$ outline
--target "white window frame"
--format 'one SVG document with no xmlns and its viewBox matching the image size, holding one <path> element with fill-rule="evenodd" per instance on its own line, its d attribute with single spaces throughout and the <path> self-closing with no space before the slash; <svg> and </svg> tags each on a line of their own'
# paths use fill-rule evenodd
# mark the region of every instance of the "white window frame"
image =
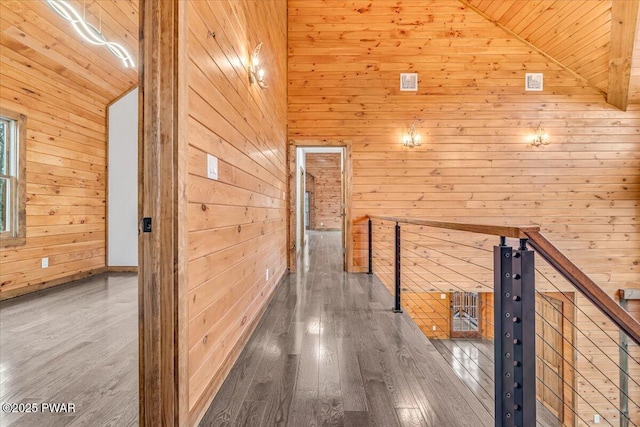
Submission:
<svg viewBox="0 0 640 427">
<path fill-rule="evenodd" d="M 0 178 L 7 183 L 8 202 L 6 206 L 7 229 L 0 232 L 0 247 L 18 246 L 26 244 L 26 116 L 0 107 L 0 120 L 8 125 L 6 138 L 7 152 L 7 169 L 6 174 L 0 174 Z"/>
</svg>

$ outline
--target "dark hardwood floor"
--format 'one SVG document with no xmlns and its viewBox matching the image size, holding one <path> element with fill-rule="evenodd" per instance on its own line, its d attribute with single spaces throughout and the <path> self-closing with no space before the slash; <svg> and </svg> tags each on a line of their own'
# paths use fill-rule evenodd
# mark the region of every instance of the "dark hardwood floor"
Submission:
<svg viewBox="0 0 640 427">
<path fill-rule="evenodd" d="M 38 413 L 0 413 L 0 426 L 5 427 L 104 426 L 134 426 L 138 424 L 138 337 L 137 274 L 109 273 L 0 303 L 0 403 L 74 403 L 76 412 L 66 414 Z"/>
<path fill-rule="evenodd" d="M 200 426 L 401 426 L 476 427 L 493 425 L 493 418 L 471 391 L 456 375 L 450 366 L 406 314 L 391 313 L 392 298 L 379 280 L 365 274 L 347 274 L 342 272 L 339 232 L 311 232 L 306 252 L 300 261 L 298 272 L 289 276 L 277 290 L 276 296 L 203 419 Z"/>
<path fill-rule="evenodd" d="M 392 297 L 376 278 L 363 274 L 342 273 L 339 232 L 312 233 L 298 271 L 285 279 L 259 325 L 202 421 L 201 426 L 446 426 L 492 426 L 491 349 L 477 343 L 471 348 L 458 349 L 462 343 L 428 341 L 407 315 L 391 313 Z M 138 424 L 137 345 L 137 278 L 135 274 L 115 274 L 111 273 L 0 303 L 0 403 L 50 402 L 75 404 L 76 412 L 69 414 L 0 414 L 0 426 L 132 426 Z"/>
<path fill-rule="evenodd" d="M 476 340 L 456 339 L 454 340 L 432 340 L 433 344 L 452 367 L 456 373 L 478 397 L 487 410 L 493 413 L 494 409 L 494 351 L 493 342 L 488 340 Z M 536 425 L 544 427 L 558 427 L 562 425 L 555 415 L 548 410 L 541 402 L 537 401 L 536 415 L 537 415 Z"/>
</svg>

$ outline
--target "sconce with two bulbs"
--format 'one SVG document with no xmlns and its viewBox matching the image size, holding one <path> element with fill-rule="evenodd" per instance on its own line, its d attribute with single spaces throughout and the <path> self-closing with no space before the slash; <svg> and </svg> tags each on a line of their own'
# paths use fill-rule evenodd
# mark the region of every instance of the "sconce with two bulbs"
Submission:
<svg viewBox="0 0 640 427">
<path fill-rule="evenodd" d="M 416 147 L 421 145 L 421 139 L 420 135 L 417 131 L 415 124 L 416 123 L 412 123 L 408 132 L 404 135 L 403 140 L 403 145 L 411 148 Z"/>
<path fill-rule="evenodd" d="M 260 51 L 263 44 L 261 41 L 255 48 L 251 56 L 248 70 L 250 83 L 256 83 L 260 88 L 264 89 L 268 88 L 265 81 L 265 71 L 262 67 L 260 62 Z"/>
<path fill-rule="evenodd" d="M 542 124 L 540 123 L 533 134 L 530 137 L 530 144 L 534 146 L 549 145 L 550 141 L 549 135 L 546 132 L 542 127 Z"/>
</svg>

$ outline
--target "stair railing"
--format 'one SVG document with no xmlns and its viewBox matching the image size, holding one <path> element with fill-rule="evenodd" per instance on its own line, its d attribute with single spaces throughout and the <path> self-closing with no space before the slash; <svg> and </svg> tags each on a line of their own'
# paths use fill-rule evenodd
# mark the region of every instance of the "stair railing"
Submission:
<svg viewBox="0 0 640 427">
<path fill-rule="evenodd" d="M 457 223 L 409 218 L 369 215 L 368 220 L 368 273 L 378 275 L 394 294 L 393 312 L 403 313 L 402 294 L 404 289 L 420 288 L 427 293 L 439 293 L 443 296 L 454 290 L 469 290 L 468 286 L 456 285 L 451 277 L 458 277 L 463 281 L 475 281 L 477 289 L 487 285 L 493 293 L 493 304 L 489 306 L 493 313 L 493 379 L 495 426 L 522 426 L 547 425 L 537 414 L 540 396 L 550 395 L 547 400 L 560 399 L 558 387 L 550 387 L 549 382 L 559 381 L 563 388 L 573 394 L 570 404 L 563 402 L 557 416 L 562 425 L 591 425 L 591 412 L 594 421 L 614 425 L 616 418 L 621 426 L 635 425 L 640 422 L 640 382 L 630 372 L 628 362 L 634 362 L 640 372 L 640 354 L 632 353 L 627 347 L 626 338 L 640 346 L 640 323 L 591 279 L 543 235 L 537 225 L 515 227 Z M 564 313 L 552 313 L 580 334 L 581 339 L 589 344 L 589 350 L 581 349 L 537 310 L 536 302 L 545 302 L 547 293 L 536 291 L 536 273 L 555 286 L 548 272 L 536 267 L 535 252 L 616 327 L 622 338 L 618 344 L 594 316 L 568 298 L 570 308 L 597 326 L 580 329 L 575 318 Z M 453 248 L 459 247 L 490 251 L 479 244 L 460 243 L 430 235 L 429 230 L 476 234 L 500 237 L 493 249 L 493 283 L 489 285 L 462 270 L 461 265 L 490 270 L 470 257 L 457 256 Z M 602 400 L 614 405 L 610 392 L 601 390 L 601 379 L 613 383 L 613 374 L 601 366 L 611 362 L 620 369 L 619 390 L 620 402 L 610 416 L 599 415 Z M 536 352 L 536 343 L 553 357 L 558 359 L 575 380 L 567 381 L 566 374 L 548 377 L 549 363 Z M 548 343 L 536 328 L 536 323 L 562 337 L 561 346 L 566 347 L 573 356 L 567 356 L 554 344 Z M 609 354 L 608 347 L 619 348 L 623 363 L 617 364 Z M 598 399 L 582 396 L 575 381 L 576 377 L 580 379 L 580 387 L 593 391 Z M 591 349 L 599 343 L 604 362 L 599 363 Z M 385 245 L 385 229 L 393 230 L 393 243 L 389 237 Z M 382 238 L 374 234 L 374 220 L 378 223 Z M 456 262 L 449 266 L 440 260 L 448 256 Z M 561 298 L 572 293 L 556 288 Z M 405 241 L 401 240 L 401 227 L 407 229 Z M 536 376 L 536 365 L 546 374 Z M 517 246 L 510 245 L 507 239 L 517 239 Z M 563 408 L 568 408 L 571 413 L 559 415 Z M 455 353 L 465 353 L 461 346 Z M 633 392 L 629 392 L 629 384 L 634 386 Z M 633 406 L 634 417 L 628 409 Z M 377 245 L 379 253 L 373 251 Z"/>
</svg>

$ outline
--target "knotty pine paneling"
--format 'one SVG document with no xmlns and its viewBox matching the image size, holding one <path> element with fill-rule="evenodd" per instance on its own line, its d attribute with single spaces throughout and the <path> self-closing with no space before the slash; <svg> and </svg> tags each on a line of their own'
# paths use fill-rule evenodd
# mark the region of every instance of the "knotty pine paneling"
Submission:
<svg viewBox="0 0 640 427">
<path fill-rule="evenodd" d="M 189 319 L 189 392 L 190 422 L 195 425 L 224 380 L 261 312 L 286 269 L 286 116 L 286 2 L 278 0 L 259 1 L 189 1 L 188 11 L 189 163 L 187 194 L 189 207 L 188 289 Z M 262 41 L 261 59 L 266 71 L 268 90 L 249 84 L 246 66 L 253 48 Z M 219 177 L 217 181 L 207 180 L 207 152 L 219 158 Z M 215 33 L 215 37 L 207 36 L 210 31 Z"/>
<path fill-rule="evenodd" d="M 137 83 L 137 70 L 127 69 L 105 48 L 89 45 L 81 40 L 71 25 L 50 9 L 45 2 L 0 1 L 0 106 L 27 115 L 26 168 L 27 190 L 26 212 L 27 240 L 24 246 L 0 248 L 0 300 L 76 278 L 105 268 L 106 130 L 106 106 Z M 102 30 L 107 37 L 124 43 L 137 59 L 138 15 L 138 1 L 119 1 L 102 3 Z M 87 19 L 97 18 L 100 14 L 97 2 L 88 2 Z M 41 257 L 49 257 L 49 268 L 41 269 Z"/>
<path fill-rule="evenodd" d="M 425 335 L 431 339 L 449 339 L 451 330 L 451 321 L 450 294 L 431 293 L 419 292 L 408 292 L 403 295 L 404 301 L 403 307 L 409 314 Z"/>
<path fill-rule="evenodd" d="M 289 0 L 289 139 L 343 141 L 351 144 L 353 164 L 352 206 L 354 265 L 364 272 L 367 264 L 366 214 L 378 214 L 441 219 L 461 222 L 518 225 L 540 223 L 543 233 L 612 296 L 619 288 L 632 287 L 640 278 L 640 230 L 637 225 L 640 189 L 640 108 L 633 104 L 626 113 L 607 105 L 603 95 L 470 9 L 453 0 L 345 2 L 334 0 Z M 403 272 L 407 292 L 436 292 L 467 288 L 481 292 L 491 290 L 491 248 L 499 241 L 494 237 L 436 232 L 403 227 L 403 253 L 410 257 Z M 393 284 L 391 224 L 374 223 L 374 271 L 388 285 Z M 617 390 L 604 386 L 598 391 L 583 394 L 590 400 L 576 399 L 576 409 L 584 416 L 577 425 L 589 425 L 595 411 L 612 420 L 616 415 L 608 400 L 617 401 Z M 600 351 L 586 336 L 595 327 L 590 318 L 594 308 L 578 297 L 575 322 L 586 334 L 576 333 L 576 344 L 586 353 Z M 569 285 L 538 257 L 537 288 L 545 292 L 573 291 Z M 523 92 L 525 72 L 545 72 L 544 92 Z M 413 120 L 422 136 L 423 146 L 412 149 L 403 147 L 400 139 Z M 540 122 L 552 137 L 550 146 L 531 147 L 526 138 Z M 399 72 L 419 72 L 419 92 L 399 92 Z M 584 377 L 599 381 L 592 364 L 578 355 Z M 578 394 L 587 382 L 576 372 Z M 617 375 L 616 366 L 601 363 L 602 368 Z M 608 334 L 618 335 L 606 322 L 602 323 Z M 419 281 L 428 275 L 428 285 Z"/>
<path fill-rule="evenodd" d="M 341 219 L 340 215 L 341 205 L 341 155 L 338 153 L 306 153 L 306 173 L 313 175 L 315 186 L 314 184 L 313 222 L 315 230 L 328 230 L 341 228 Z"/>
<path fill-rule="evenodd" d="M 611 14 L 612 0 L 599 1 L 587 0 L 573 0 L 569 2 L 562 0 L 546 0 L 531 2 L 516 2 L 509 0 L 460 0 L 464 4 L 470 4 L 488 16 L 491 20 L 500 24 L 589 81 L 592 85 L 606 92 L 608 85 L 609 63 L 609 47 L 611 27 Z"/>
</svg>

